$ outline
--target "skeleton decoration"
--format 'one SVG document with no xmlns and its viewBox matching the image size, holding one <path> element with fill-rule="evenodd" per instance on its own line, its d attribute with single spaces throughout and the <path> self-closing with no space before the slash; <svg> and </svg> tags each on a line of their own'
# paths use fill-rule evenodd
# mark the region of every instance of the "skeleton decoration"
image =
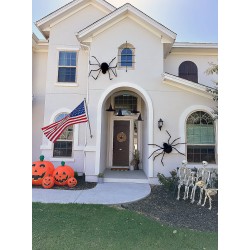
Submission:
<svg viewBox="0 0 250 250">
<path fill-rule="evenodd" d="M 113 67 L 110 66 L 113 61 L 114 61 L 116 57 L 112 59 L 110 63 L 109 64 L 105 62 L 104 62 L 100 64 L 100 63 L 95 56 L 91 56 L 97 61 L 97 64 L 92 64 L 89 60 L 89 64 L 92 65 L 94 65 L 100 67 L 97 69 L 92 70 L 89 72 L 89 76 L 91 75 L 96 81 L 101 71 L 104 74 L 106 74 L 107 71 L 109 75 L 109 79 L 111 80 L 114 78 L 111 78 L 110 74 L 110 70 L 111 70 L 114 76 L 117 77 L 116 69 L 117 65 Z M 98 72 L 97 76 L 95 78 L 92 74 L 92 72 Z"/>
<path fill-rule="evenodd" d="M 216 195 L 218 191 L 218 189 L 214 188 L 208 188 L 208 186 L 212 184 L 210 182 L 211 176 L 211 172 L 207 169 L 204 168 L 209 164 L 205 161 L 201 162 L 203 167 L 198 169 L 197 172 L 192 169 L 186 167 L 188 161 L 184 160 L 182 162 L 182 167 L 179 168 L 177 173 L 178 181 L 178 189 L 177 200 L 181 199 L 180 198 L 180 190 L 183 185 L 185 188 L 183 199 L 184 200 L 188 199 L 189 194 L 189 190 L 192 186 L 191 194 L 190 195 L 191 203 L 194 203 L 196 189 L 198 188 L 200 189 L 199 198 L 197 205 L 201 205 L 202 197 L 203 196 L 203 192 L 205 192 L 205 197 L 204 202 L 201 206 L 205 206 L 205 204 L 208 197 L 209 201 L 209 209 L 211 210 L 212 206 L 212 202 L 211 204 L 212 199 L 211 197 Z"/>
<path fill-rule="evenodd" d="M 206 202 L 207 196 L 209 199 L 209 210 L 213 209 L 212 208 L 212 200 L 211 196 L 215 196 L 217 194 L 218 190 L 219 189 L 215 189 L 209 188 L 208 189 L 204 189 L 205 191 L 205 197 L 204 202 L 202 206 L 204 206 Z"/>
<path fill-rule="evenodd" d="M 183 160 L 182 163 L 182 167 L 179 168 L 177 172 L 178 182 L 178 189 L 177 200 L 181 199 L 180 198 L 180 190 L 183 185 L 185 186 L 188 180 L 188 176 L 190 175 L 191 171 L 186 165 L 187 165 L 187 161 L 185 160 Z"/>
<path fill-rule="evenodd" d="M 196 173 L 191 170 L 190 173 L 190 174 L 187 179 L 187 181 L 185 186 L 185 190 L 183 200 L 184 200 L 188 199 L 189 193 L 190 188 L 193 187 L 194 187 L 196 178 Z"/>
<path fill-rule="evenodd" d="M 165 131 L 168 133 L 169 137 L 167 144 L 166 142 L 163 143 L 163 147 L 160 146 L 156 144 L 147 144 L 150 145 L 156 146 L 159 148 L 154 151 L 153 152 L 148 158 L 148 159 L 156 152 L 161 150 L 160 154 L 159 152 L 156 156 L 155 155 L 153 159 L 154 161 L 156 157 L 162 154 L 161 162 L 164 167 L 163 161 L 163 158 L 165 154 L 165 153 L 169 153 L 168 154 L 172 152 L 172 149 L 175 149 L 178 153 L 183 155 L 186 156 L 174 147 L 180 144 L 187 144 L 185 143 L 178 143 L 174 144 L 174 142 L 176 142 L 179 138 L 180 140 L 180 137 L 172 141 L 172 143 L 170 143 L 171 136 L 167 130 Z"/>
<path fill-rule="evenodd" d="M 198 205 L 200 205 L 204 189 L 206 189 L 210 180 L 210 171 L 204 168 L 206 167 L 208 163 L 205 161 L 202 162 L 203 167 L 198 169 L 196 178 L 196 182 L 192 189 L 190 197 L 191 201 L 191 203 L 194 203 L 195 195 L 195 194 L 197 187 L 201 189 L 200 190 L 199 200 L 197 204 Z"/>
</svg>

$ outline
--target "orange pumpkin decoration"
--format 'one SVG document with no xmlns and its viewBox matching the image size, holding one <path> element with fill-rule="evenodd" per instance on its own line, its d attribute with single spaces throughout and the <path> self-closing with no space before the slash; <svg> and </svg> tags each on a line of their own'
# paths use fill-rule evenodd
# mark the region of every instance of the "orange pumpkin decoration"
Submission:
<svg viewBox="0 0 250 250">
<path fill-rule="evenodd" d="M 55 169 L 53 164 L 49 161 L 44 161 L 44 157 L 42 154 L 40 157 L 40 161 L 33 162 L 32 165 L 32 185 L 42 185 L 42 181 L 44 177 L 48 176 L 53 174 L 54 169 Z"/>
<path fill-rule="evenodd" d="M 76 186 L 77 185 L 77 181 L 75 177 L 70 177 L 68 180 L 68 186 L 71 188 Z"/>
<path fill-rule="evenodd" d="M 54 178 L 51 176 L 47 176 L 43 178 L 42 183 L 43 188 L 48 189 L 53 187 L 54 185 Z"/>
<path fill-rule="evenodd" d="M 61 164 L 61 166 L 59 166 L 54 170 L 53 174 L 54 180 L 56 185 L 62 186 L 67 185 L 68 180 L 70 177 L 74 177 L 74 170 L 69 166 L 65 165 L 65 162 L 62 161 Z"/>
</svg>

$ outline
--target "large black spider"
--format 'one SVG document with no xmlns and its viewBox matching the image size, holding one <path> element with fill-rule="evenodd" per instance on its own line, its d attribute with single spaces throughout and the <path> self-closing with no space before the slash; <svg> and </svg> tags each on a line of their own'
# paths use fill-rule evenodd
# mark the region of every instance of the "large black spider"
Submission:
<svg viewBox="0 0 250 250">
<path fill-rule="evenodd" d="M 112 59 L 110 63 L 109 64 L 105 62 L 104 62 L 100 64 L 100 63 L 95 56 L 91 56 L 96 60 L 98 64 L 92 64 L 89 60 L 89 64 L 91 65 L 95 65 L 99 66 L 99 68 L 94 70 L 92 70 L 89 72 L 89 76 L 91 75 L 95 80 L 97 79 L 101 71 L 104 74 L 106 74 L 107 70 L 109 74 L 109 79 L 111 80 L 114 78 L 111 78 L 109 70 L 111 70 L 115 77 L 116 76 L 117 78 L 117 74 L 115 69 L 117 66 L 117 65 L 113 67 L 110 67 L 110 64 L 114 61 L 116 57 Z M 93 71 L 99 71 L 96 77 L 95 77 L 91 74 L 92 72 Z"/>
<path fill-rule="evenodd" d="M 159 147 L 159 149 L 157 149 L 154 151 L 153 152 L 148 158 L 148 159 L 156 152 L 160 150 L 162 150 L 161 152 L 154 156 L 153 160 L 155 160 L 155 158 L 161 154 L 163 154 L 161 160 L 162 165 L 164 166 L 163 162 L 163 158 L 165 154 L 165 153 L 169 153 L 168 154 L 172 152 L 172 149 L 174 149 L 179 153 L 185 156 L 186 155 L 182 153 L 175 148 L 175 146 L 179 145 L 180 144 L 187 144 L 185 143 L 180 143 L 172 144 L 175 142 L 179 139 L 180 139 L 180 137 L 172 141 L 172 143 L 170 143 L 170 140 L 171 136 L 167 130 L 165 131 L 167 132 L 169 136 L 168 143 L 163 142 L 163 147 L 160 146 L 156 144 L 147 144 L 149 145 L 153 145 Z"/>
</svg>

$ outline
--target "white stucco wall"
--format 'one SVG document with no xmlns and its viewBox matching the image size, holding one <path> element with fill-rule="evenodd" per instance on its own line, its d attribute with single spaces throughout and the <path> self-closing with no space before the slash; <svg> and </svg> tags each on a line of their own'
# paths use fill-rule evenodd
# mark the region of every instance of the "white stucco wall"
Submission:
<svg viewBox="0 0 250 250">
<path fill-rule="evenodd" d="M 47 52 L 34 52 L 33 50 L 32 57 L 32 92 L 33 96 L 32 107 L 32 161 L 38 160 L 40 155 L 40 146 L 42 142 L 42 132 L 41 128 L 43 125 L 43 120 L 45 96 L 45 88 L 47 65 Z"/>
<path fill-rule="evenodd" d="M 209 63 L 213 63 L 218 64 L 218 57 L 214 53 L 198 52 L 195 51 L 187 53 L 184 52 L 180 54 L 180 51 L 178 54 L 173 48 L 173 52 L 166 58 L 165 63 L 165 72 L 178 76 L 178 72 L 179 66 L 182 62 L 187 61 L 191 61 L 195 63 L 198 69 L 198 83 L 203 84 L 207 86 L 214 87 L 214 85 L 213 81 L 217 81 L 219 77 L 215 74 L 211 75 L 208 75 L 204 72 L 210 67 Z"/>
</svg>

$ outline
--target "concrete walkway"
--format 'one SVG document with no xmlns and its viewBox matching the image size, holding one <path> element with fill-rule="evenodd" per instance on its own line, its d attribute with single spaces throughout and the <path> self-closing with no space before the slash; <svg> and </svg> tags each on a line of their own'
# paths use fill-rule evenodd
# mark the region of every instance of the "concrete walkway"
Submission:
<svg viewBox="0 0 250 250">
<path fill-rule="evenodd" d="M 100 184 L 97 184 L 95 188 L 86 190 L 66 190 L 44 189 L 40 189 L 32 188 L 32 202 L 53 203 L 59 203 L 64 204 L 69 203 L 92 204 L 110 204 L 108 205 L 127 203 L 133 202 L 145 198 L 150 194 L 151 190 L 150 185 L 145 183 L 104 183 Z"/>
</svg>

